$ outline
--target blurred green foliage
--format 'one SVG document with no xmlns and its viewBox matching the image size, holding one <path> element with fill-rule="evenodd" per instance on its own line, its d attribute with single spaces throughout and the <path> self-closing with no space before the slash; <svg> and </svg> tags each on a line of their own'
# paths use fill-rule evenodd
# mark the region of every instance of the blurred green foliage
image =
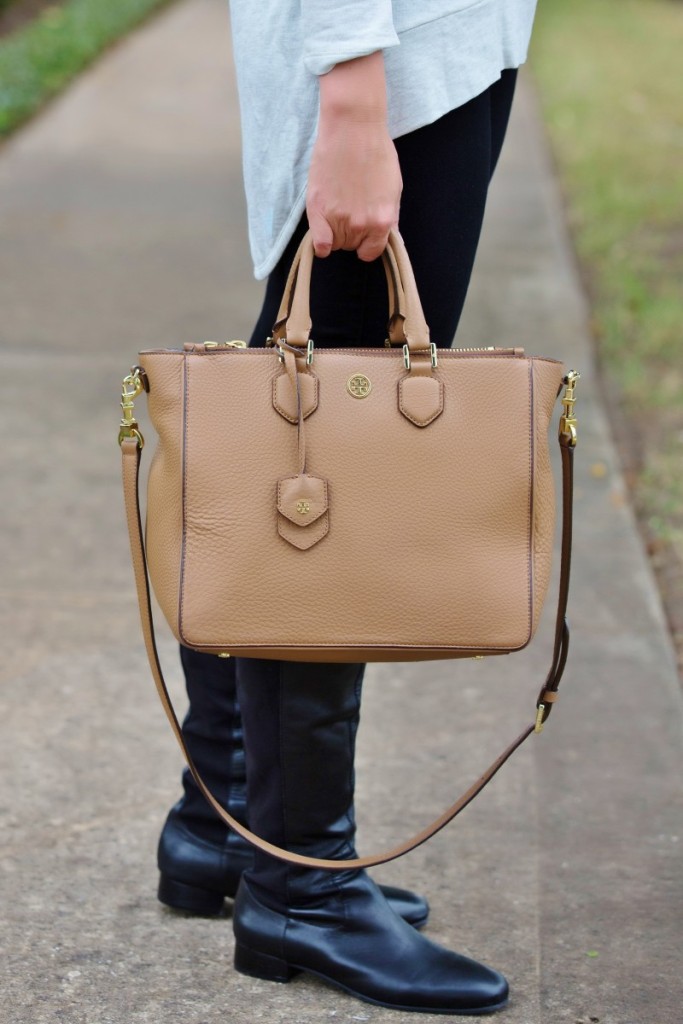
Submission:
<svg viewBox="0 0 683 1024">
<path fill-rule="evenodd" d="M 0 137 L 8 134 L 56 94 L 106 47 L 134 26 L 152 11 L 165 5 L 170 0 L 70 0 L 65 5 L 46 8 L 33 22 L 0 41 Z"/>
<path fill-rule="evenodd" d="M 625 412 L 640 433 L 643 456 L 636 485 L 636 494 L 651 530 L 662 539 L 678 538 L 683 548 L 683 495 L 680 483 L 683 466 L 683 110 L 681 87 L 681 53 L 683 49 L 683 4 L 669 0 L 539 0 L 531 58 L 567 207 L 568 217 L 592 306 L 593 324 L 603 368 L 619 389 Z"/>
<path fill-rule="evenodd" d="M 671 370 L 682 370 L 680 341 L 683 257 L 683 108 L 681 97 L 681 54 L 683 47 L 683 5 L 658 0 L 540 0 L 532 60 L 566 196 L 578 250 L 589 270 L 603 351 L 611 358 L 627 397 L 638 402 L 646 378 L 649 401 L 666 405 L 674 398 L 683 399 L 683 373 L 676 382 L 662 378 L 657 357 L 678 356 Z"/>
</svg>

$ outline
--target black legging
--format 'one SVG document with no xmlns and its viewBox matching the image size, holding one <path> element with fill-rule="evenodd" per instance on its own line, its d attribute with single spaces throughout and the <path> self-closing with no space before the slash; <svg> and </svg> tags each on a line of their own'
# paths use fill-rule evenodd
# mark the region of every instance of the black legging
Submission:
<svg viewBox="0 0 683 1024">
<path fill-rule="evenodd" d="M 395 140 L 403 181 L 399 227 L 409 253 L 431 338 L 440 347 L 450 347 L 462 312 L 480 234 L 488 188 L 503 143 L 515 86 L 517 70 L 509 69 L 483 93 L 433 123 Z M 352 252 L 339 250 L 314 263 L 311 288 L 312 337 L 317 345 L 382 346 L 385 338 L 388 315 L 386 281 L 380 260 L 365 264 Z M 305 214 L 280 260 L 267 281 L 264 304 L 249 344 L 263 347 L 276 318 L 289 268 L 297 247 L 308 225 Z"/>
</svg>

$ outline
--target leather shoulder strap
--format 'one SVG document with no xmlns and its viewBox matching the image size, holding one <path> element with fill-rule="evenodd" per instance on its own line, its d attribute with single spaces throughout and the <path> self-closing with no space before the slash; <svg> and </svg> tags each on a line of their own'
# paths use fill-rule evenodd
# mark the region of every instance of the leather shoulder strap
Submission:
<svg viewBox="0 0 683 1024">
<path fill-rule="evenodd" d="M 346 860 L 343 866 L 351 868 L 367 868 L 391 861 L 419 846 L 453 820 L 481 791 L 532 732 L 540 730 L 558 696 L 557 692 L 567 656 L 569 636 L 566 614 L 569 582 L 572 529 L 573 455 L 575 435 L 560 432 L 560 444 L 562 456 L 563 496 L 562 501 L 563 513 L 560 581 L 553 658 L 548 675 L 539 695 L 535 722 L 530 725 L 508 746 L 475 783 L 434 821 L 408 840 L 382 853 Z M 279 859 L 293 864 L 320 869 L 339 870 L 340 861 L 308 857 L 284 850 L 258 837 L 230 815 L 214 797 L 197 771 L 183 737 L 180 723 L 174 710 L 162 673 L 155 640 L 148 575 L 139 504 L 139 472 L 141 449 L 136 436 L 121 439 L 124 497 L 132 558 L 144 640 L 152 673 L 162 705 L 197 786 L 222 820 L 253 846 Z"/>
</svg>

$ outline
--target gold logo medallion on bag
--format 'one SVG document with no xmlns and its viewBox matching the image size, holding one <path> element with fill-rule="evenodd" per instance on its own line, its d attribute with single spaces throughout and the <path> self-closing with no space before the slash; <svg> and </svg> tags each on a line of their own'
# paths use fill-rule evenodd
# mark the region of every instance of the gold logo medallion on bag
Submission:
<svg viewBox="0 0 683 1024">
<path fill-rule="evenodd" d="M 356 398 L 364 398 L 368 396 L 372 388 L 372 384 L 368 377 L 360 373 L 352 376 L 347 383 L 347 389 L 352 396 Z"/>
</svg>

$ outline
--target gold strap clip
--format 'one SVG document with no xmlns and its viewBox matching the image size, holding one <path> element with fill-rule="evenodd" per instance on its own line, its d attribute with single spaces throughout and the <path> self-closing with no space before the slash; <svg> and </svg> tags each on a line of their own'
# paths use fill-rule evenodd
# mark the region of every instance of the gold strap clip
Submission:
<svg viewBox="0 0 683 1024">
<path fill-rule="evenodd" d="M 146 388 L 141 367 L 135 366 L 122 382 L 122 395 L 121 399 L 122 417 L 119 429 L 118 442 L 120 446 L 125 439 L 131 438 L 135 439 L 140 450 L 144 445 L 144 439 L 139 429 L 138 423 L 134 416 L 134 401 Z"/>
<path fill-rule="evenodd" d="M 565 392 L 562 398 L 563 412 L 560 418 L 559 429 L 559 439 L 561 444 L 566 447 L 575 447 L 577 442 L 577 420 L 574 414 L 574 406 L 576 401 L 575 388 L 580 376 L 578 372 L 570 370 L 564 378 Z"/>
</svg>

